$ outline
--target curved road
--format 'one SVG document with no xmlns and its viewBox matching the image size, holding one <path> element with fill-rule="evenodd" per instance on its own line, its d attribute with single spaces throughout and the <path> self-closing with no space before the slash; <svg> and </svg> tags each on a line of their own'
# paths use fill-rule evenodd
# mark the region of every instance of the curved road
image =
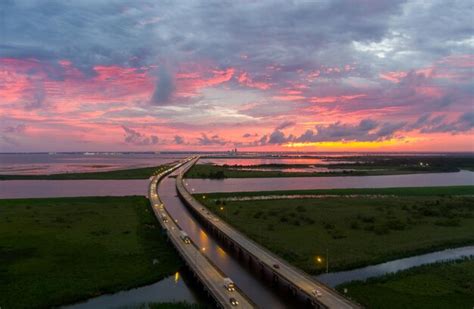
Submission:
<svg viewBox="0 0 474 309">
<path fill-rule="evenodd" d="M 334 290 L 317 281 L 300 270 L 251 240 L 221 220 L 211 220 L 208 215 L 209 211 L 192 196 L 185 187 L 183 180 L 183 173 L 190 169 L 199 159 L 199 157 L 184 164 L 180 170 L 184 170 L 177 178 L 177 186 L 179 194 L 186 200 L 187 205 L 193 208 L 196 213 L 207 221 L 214 227 L 244 251 L 252 256 L 257 262 L 262 264 L 294 289 L 304 294 L 308 301 L 316 302 L 326 308 L 359 308 L 360 306 L 350 301 Z M 320 294 L 317 298 L 315 294 L 316 292 Z M 278 264 L 278 268 L 273 267 Z"/>
<path fill-rule="evenodd" d="M 156 191 L 157 185 L 164 175 L 181 164 L 181 163 L 167 170 L 152 178 L 149 188 L 149 196 L 153 211 L 158 220 L 167 233 L 169 239 L 174 245 L 176 249 L 189 267 L 205 286 L 205 287 L 214 298 L 217 303 L 224 308 L 233 308 L 231 300 L 238 302 L 240 307 L 247 309 L 254 308 L 254 305 L 238 288 L 234 291 L 229 291 L 224 288 L 224 278 L 228 277 L 217 268 L 202 254 L 201 249 L 194 243 L 187 243 L 183 241 L 180 227 L 164 208 L 161 200 Z"/>
<path fill-rule="evenodd" d="M 302 303 L 296 303 L 287 296 L 283 290 L 279 291 L 272 287 L 268 280 L 265 280 L 258 275 L 258 271 L 250 266 L 243 263 L 227 253 L 225 248 L 220 246 L 216 239 L 211 235 L 209 235 L 201 224 L 197 221 L 178 197 L 176 189 L 176 180 L 174 177 L 180 173 L 184 167 L 180 168 L 162 180 L 158 186 L 158 193 L 166 209 L 172 217 L 178 220 L 178 224 L 189 236 L 194 243 L 201 248 L 205 248 L 203 252 L 219 269 L 234 281 L 238 288 L 260 308 L 270 308 L 274 309 L 283 308 L 302 308 Z"/>
</svg>

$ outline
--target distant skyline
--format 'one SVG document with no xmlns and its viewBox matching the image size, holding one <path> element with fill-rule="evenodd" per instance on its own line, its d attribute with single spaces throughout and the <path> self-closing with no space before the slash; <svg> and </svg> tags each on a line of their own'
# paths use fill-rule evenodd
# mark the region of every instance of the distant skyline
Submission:
<svg viewBox="0 0 474 309">
<path fill-rule="evenodd" d="M 121 151 L 224 151 L 237 148 L 241 151 L 363 151 L 386 152 L 396 151 L 439 152 L 474 151 L 474 5 L 472 1 L 405 1 L 383 0 L 253 1 L 18 1 L 0 1 L 0 152 Z"/>
</svg>

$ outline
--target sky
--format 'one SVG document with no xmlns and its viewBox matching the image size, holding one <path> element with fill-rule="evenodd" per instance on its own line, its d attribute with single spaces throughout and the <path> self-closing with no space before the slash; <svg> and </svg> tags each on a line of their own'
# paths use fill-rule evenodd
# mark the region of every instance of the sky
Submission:
<svg viewBox="0 0 474 309">
<path fill-rule="evenodd" d="M 147 151 L 200 150 L 205 151 L 238 149 L 244 151 L 474 151 L 474 1 L 436 0 L 404 1 L 389 0 L 239 1 L 140 1 L 92 0 L 68 1 L 2 0 L 0 7 L 0 152 L 59 151 Z"/>
</svg>

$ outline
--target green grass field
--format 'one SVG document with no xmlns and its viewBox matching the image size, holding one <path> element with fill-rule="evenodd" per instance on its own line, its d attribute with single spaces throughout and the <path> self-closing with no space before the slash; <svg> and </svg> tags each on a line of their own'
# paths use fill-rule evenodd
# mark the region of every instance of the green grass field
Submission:
<svg viewBox="0 0 474 309">
<path fill-rule="evenodd" d="M 177 271 L 181 265 L 180 259 L 166 240 L 150 209 L 148 200 L 143 197 L 83 197 L 77 198 L 20 199 L 16 200 L 0 200 L 0 308 L 44 308 L 69 303 L 99 295 L 152 283 Z M 153 264 L 154 258 L 159 262 Z"/>
<path fill-rule="evenodd" d="M 208 194 L 209 196 L 215 199 L 221 198 L 234 197 L 260 196 L 271 195 L 385 195 L 408 196 L 424 196 L 447 197 L 453 195 L 474 195 L 474 186 L 446 186 L 444 187 L 406 187 L 384 188 L 360 188 L 338 189 L 324 189 L 302 190 L 290 190 L 268 191 L 239 192 L 217 193 Z M 197 193 L 195 197 L 200 197 Z"/>
<path fill-rule="evenodd" d="M 94 179 L 101 179 L 105 180 L 109 179 L 146 179 L 157 172 L 157 171 L 162 170 L 168 167 L 168 165 L 164 165 L 160 166 L 150 167 L 131 169 L 99 172 L 73 173 L 52 174 L 48 175 L 0 175 L 0 180 L 71 180 Z"/>
<path fill-rule="evenodd" d="M 194 166 L 187 174 L 187 178 L 209 178 L 213 179 L 230 178 L 243 178 L 282 177 L 311 177 L 334 176 L 360 176 L 383 175 L 394 175 L 424 173 L 457 172 L 462 169 L 467 170 L 474 170 L 474 157 L 470 155 L 448 156 L 389 156 L 380 155 L 376 156 L 354 156 L 328 157 L 324 159 L 331 160 L 331 164 L 312 164 L 310 166 L 329 168 L 328 172 L 284 172 L 280 169 L 287 168 L 302 168 L 309 167 L 310 164 L 298 164 L 298 160 L 294 159 L 295 164 L 283 164 L 277 163 L 248 166 L 201 164 Z M 241 167 L 250 168 L 264 168 L 267 170 L 242 170 Z"/>
<path fill-rule="evenodd" d="M 456 168 L 446 169 L 432 167 L 420 168 L 416 166 L 410 167 L 378 166 L 368 165 L 331 165 L 330 168 L 347 169 L 342 171 L 338 170 L 323 172 L 284 172 L 275 168 L 283 166 L 276 164 L 272 166 L 276 169 L 263 171 L 255 170 L 241 170 L 238 166 L 234 166 L 206 164 L 198 164 L 191 168 L 186 175 L 187 178 L 208 178 L 212 179 L 235 178 L 262 178 L 285 177 L 316 177 L 339 176 L 364 176 L 387 175 L 397 175 L 423 173 L 456 172 L 460 170 Z M 309 165 L 287 165 L 286 168 L 295 167 L 305 168 Z M 246 168 L 259 168 L 263 167 L 268 168 L 268 165 L 253 165 Z"/>
<path fill-rule="evenodd" d="M 424 308 L 428 309 L 439 308 L 472 308 L 474 304 L 474 259 L 466 259 L 460 261 L 434 264 L 421 266 L 394 274 L 387 275 L 379 278 L 369 279 L 365 282 L 356 281 L 336 287 L 342 292 L 346 287 L 349 296 L 368 308 L 375 309 L 393 309 L 416 308 L 420 309 Z"/>
<path fill-rule="evenodd" d="M 232 193 L 208 194 L 195 196 L 225 220 L 250 237 L 309 273 L 316 274 L 324 270 L 326 250 L 329 250 L 329 262 L 330 270 L 340 270 L 353 268 L 450 247 L 474 244 L 474 186 L 470 187 L 417 188 L 322 190 L 300 191 L 284 191 L 283 194 L 321 194 L 321 197 L 304 199 L 284 199 L 241 201 L 231 201 L 226 198 L 254 195 L 275 194 L 275 192 Z M 320 256 L 323 262 L 317 262 L 316 256 Z"/>
</svg>

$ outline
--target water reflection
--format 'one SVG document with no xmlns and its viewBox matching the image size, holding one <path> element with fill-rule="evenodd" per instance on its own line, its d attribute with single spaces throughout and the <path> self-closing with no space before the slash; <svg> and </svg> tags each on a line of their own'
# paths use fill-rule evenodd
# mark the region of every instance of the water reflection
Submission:
<svg viewBox="0 0 474 309">
<path fill-rule="evenodd" d="M 348 271 L 337 272 L 319 275 L 316 278 L 320 281 L 328 285 L 333 287 L 337 285 L 355 280 L 364 280 L 371 277 L 375 277 L 390 273 L 392 273 L 413 267 L 436 262 L 458 259 L 463 257 L 474 256 L 474 246 L 468 246 L 459 248 L 440 251 L 396 260 L 380 264 L 356 269 Z"/>
<path fill-rule="evenodd" d="M 219 180 L 211 179 L 188 179 L 189 186 L 193 188 L 195 192 L 199 193 L 216 192 L 234 192 L 257 191 L 290 190 L 319 189 L 348 188 L 373 188 L 396 187 L 429 187 L 444 186 L 467 185 L 474 185 L 474 172 L 468 171 L 462 171 L 455 173 L 434 173 L 402 175 L 370 176 L 353 176 L 321 177 L 289 177 L 267 178 L 231 178 Z"/>
<path fill-rule="evenodd" d="M 50 174 L 72 172 L 90 172 L 107 171 L 121 169 L 137 168 L 149 166 L 154 166 L 167 163 L 184 158 L 187 154 L 166 154 L 144 153 L 57 153 L 53 154 L 41 153 L 36 153 L 8 154 L 4 153 L 0 155 L 0 174 L 16 174 L 27 175 Z"/>
<path fill-rule="evenodd" d="M 246 166 L 266 164 L 329 164 L 350 163 L 354 163 L 354 161 L 344 160 L 330 160 L 313 157 L 314 158 L 291 157 L 269 158 L 247 158 L 243 157 L 239 158 L 231 158 L 233 157 L 225 158 L 206 158 L 204 157 L 199 160 L 198 164 L 205 164 L 210 163 L 218 165 L 235 165 Z"/>
<path fill-rule="evenodd" d="M 189 288 L 181 277 L 179 271 L 176 274 L 153 284 L 146 286 L 112 294 L 108 294 L 93 298 L 81 303 L 79 303 L 63 307 L 67 309 L 84 309 L 107 308 L 137 307 L 142 304 L 152 303 L 185 301 L 189 303 L 197 303 L 199 300 L 195 293 Z"/>
<path fill-rule="evenodd" d="M 145 179 L 134 179 L 132 180 L 18 180 L 0 181 L 0 198 L 33 198 L 56 197 L 98 196 L 120 196 L 137 195 L 146 196 L 149 180 Z"/>
</svg>

